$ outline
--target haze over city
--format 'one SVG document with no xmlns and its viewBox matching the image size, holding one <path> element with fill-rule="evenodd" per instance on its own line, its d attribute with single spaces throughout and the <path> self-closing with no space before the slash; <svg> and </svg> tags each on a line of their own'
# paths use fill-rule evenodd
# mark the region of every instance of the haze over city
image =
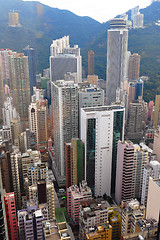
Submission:
<svg viewBox="0 0 160 240">
<path fill-rule="evenodd" d="M 76 1 L 68 0 L 69 1 L 63 0 L 40 0 L 39 2 L 43 3 L 44 4 L 55 8 L 64 9 L 68 10 L 80 16 L 88 16 L 100 22 L 105 22 L 119 14 L 121 14 L 138 5 L 142 8 L 146 7 L 147 6 L 151 3 L 151 0 L 130 0 L 132 1 L 125 0 L 119 1 L 115 0 L 109 1 L 101 0 L 97 1 L 87 0 Z"/>
</svg>

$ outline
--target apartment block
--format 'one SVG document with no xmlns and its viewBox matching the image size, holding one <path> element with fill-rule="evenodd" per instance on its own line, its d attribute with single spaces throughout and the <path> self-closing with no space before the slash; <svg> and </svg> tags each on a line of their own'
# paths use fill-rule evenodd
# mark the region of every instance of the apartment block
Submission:
<svg viewBox="0 0 160 240">
<path fill-rule="evenodd" d="M 51 81 L 54 81 L 64 79 L 64 75 L 68 73 L 68 72 L 75 73 L 76 73 L 76 83 L 78 83 L 82 82 L 82 58 L 80 54 L 80 48 L 78 48 L 78 45 L 74 45 L 74 47 L 70 47 L 69 42 L 69 36 L 64 36 L 63 38 L 55 40 L 53 40 L 53 42 L 50 47 L 50 73 Z"/>
<path fill-rule="evenodd" d="M 86 234 L 85 239 L 88 240 L 102 239 L 103 240 L 112 240 L 112 226 L 108 223 L 110 222 L 108 222 L 104 224 L 100 226 L 99 226 L 96 228 L 90 228 L 90 229 Z"/>
<path fill-rule="evenodd" d="M 52 182 L 45 182 L 45 180 L 40 180 L 37 182 L 38 183 L 31 186 L 29 186 L 29 201 L 39 205 L 42 204 L 47 203 L 48 209 L 48 215 L 49 219 L 53 219 L 55 217 L 55 213 L 54 196 L 54 186 Z"/>
<path fill-rule="evenodd" d="M 144 218 L 145 216 L 145 207 L 142 205 L 141 207 L 139 203 L 136 199 L 129 200 L 131 201 L 126 202 L 122 212 L 122 226 L 121 235 L 126 235 L 130 233 L 134 233 L 135 232 L 136 224 L 137 221 Z"/>
<path fill-rule="evenodd" d="M 73 185 L 68 188 L 67 191 L 67 210 L 70 217 L 73 222 L 73 224 L 77 224 L 79 221 L 79 209 L 81 201 L 87 200 L 92 198 L 92 193 L 90 188 L 88 187 L 86 182 L 84 181 L 82 181 L 79 188 L 77 185 Z"/>
<path fill-rule="evenodd" d="M 147 203 L 146 218 L 149 219 L 153 218 L 154 219 L 158 222 L 159 220 L 160 204 L 159 198 L 160 196 L 160 179 L 158 178 L 159 179 L 154 179 L 150 177 L 149 179 L 149 183 L 148 194 Z"/>
<path fill-rule="evenodd" d="M 117 204 L 120 204 L 121 200 L 128 200 L 132 198 L 132 188 L 133 174 L 134 154 L 134 147 L 132 142 L 130 141 L 123 142 L 119 141 L 118 143 L 117 158 L 117 162 L 116 181 L 115 196 L 115 200 Z"/>
<path fill-rule="evenodd" d="M 60 176 L 65 176 L 65 142 L 69 142 L 73 138 L 77 138 L 78 136 L 78 89 L 77 85 L 75 85 L 73 81 L 68 81 L 60 80 L 62 81 L 58 81 L 51 84 L 52 98 L 52 103 L 53 123 L 54 123 L 53 127 L 53 131 L 55 150 L 55 162 Z"/>
<path fill-rule="evenodd" d="M 70 187 L 72 185 L 79 185 L 82 180 L 84 180 L 84 145 L 82 141 L 80 139 L 76 138 L 72 138 L 71 143 L 65 143 L 65 153 L 66 171 L 66 188 Z"/>
<path fill-rule="evenodd" d="M 151 161 L 144 167 L 143 176 L 142 191 L 141 200 L 141 204 L 145 205 L 146 207 L 147 205 L 148 192 L 149 184 L 149 177 L 152 177 L 154 179 L 158 179 L 160 175 L 160 163 L 157 161 Z"/>
<path fill-rule="evenodd" d="M 16 212 L 16 208 L 15 201 L 14 192 L 10 193 L 6 193 L 4 196 L 4 200 L 6 215 L 8 230 L 9 239 L 12 240 L 19 240 L 18 230 L 17 219 Z"/>
<path fill-rule="evenodd" d="M 85 239 L 85 233 L 88 233 L 92 227 L 94 230 L 94 228 L 104 224 L 107 223 L 108 219 L 108 207 L 110 207 L 110 206 L 107 201 L 104 201 L 98 202 L 94 199 L 89 199 L 91 200 L 86 200 L 81 202 L 80 206 L 79 215 L 79 238 L 81 239 Z"/>
</svg>

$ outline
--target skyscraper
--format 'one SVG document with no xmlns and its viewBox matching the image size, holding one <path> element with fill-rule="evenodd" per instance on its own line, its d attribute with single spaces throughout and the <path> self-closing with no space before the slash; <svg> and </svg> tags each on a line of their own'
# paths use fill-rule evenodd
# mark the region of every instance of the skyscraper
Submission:
<svg viewBox="0 0 160 240">
<path fill-rule="evenodd" d="M 8 231 L 7 226 L 6 215 L 4 202 L 4 198 L 5 192 L 3 188 L 2 180 L 1 171 L 1 165 L 0 168 L 0 239 L 8 240 Z"/>
<path fill-rule="evenodd" d="M 120 19 L 115 19 L 111 20 L 110 25 L 111 29 L 108 30 L 107 45 L 107 65 L 106 86 L 106 90 L 107 104 L 111 104 L 111 103 L 116 101 L 116 89 L 121 86 L 126 79 L 127 58 L 128 38 L 128 30 L 124 27 L 126 27 L 126 21 L 123 19 L 118 18 Z"/>
<path fill-rule="evenodd" d="M 1 57 L 0 59 L 0 97 L 1 95 L 0 100 L 0 119 L 2 119 L 2 111 L 4 100 L 4 89 L 3 74 L 2 70 Z"/>
<path fill-rule="evenodd" d="M 24 55 L 27 56 L 28 56 L 29 73 L 30 87 L 30 93 L 32 96 L 33 92 L 33 86 L 36 86 L 36 72 L 35 57 L 35 51 L 32 47 L 31 49 L 30 46 L 28 46 L 24 48 L 23 51 Z"/>
<path fill-rule="evenodd" d="M 6 193 L 4 197 L 4 199 L 6 214 L 8 230 L 9 239 L 12 240 L 19 240 L 18 229 L 17 221 L 16 210 L 15 201 L 14 192 L 10 193 Z"/>
<path fill-rule="evenodd" d="M 48 136 L 46 135 L 48 134 L 47 131 L 47 108 L 44 104 L 43 106 L 43 101 L 39 102 L 30 104 L 28 109 L 29 113 L 29 127 L 30 131 L 35 133 L 36 134 L 36 138 L 37 148 L 38 149 L 44 145 L 46 144 L 47 145 Z"/>
<path fill-rule="evenodd" d="M 54 39 L 52 45 L 51 43 L 50 52 L 50 76 L 52 81 L 54 81 L 64 79 L 64 75 L 68 73 L 68 72 L 75 73 L 76 73 L 76 82 L 78 83 L 82 81 L 82 58 L 80 54 L 80 48 L 78 48 L 78 45 L 74 45 L 74 47 L 72 48 L 70 47 L 69 42 L 69 36 L 64 36 L 63 38 L 55 40 Z"/>
<path fill-rule="evenodd" d="M 138 80 L 139 76 L 140 66 L 140 55 L 139 55 L 136 53 L 135 53 L 129 56 L 128 76 L 128 80 L 130 81 L 134 80 Z"/>
<path fill-rule="evenodd" d="M 121 200 L 128 200 L 132 198 L 132 183 L 133 167 L 134 151 L 134 147 L 132 142 L 130 141 L 123 142 L 119 141 L 118 143 L 117 158 L 117 162 L 116 181 L 115 196 L 115 200 L 117 204 L 120 204 Z"/>
<path fill-rule="evenodd" d="M 117 144 L 118 140 L 123 140 L 124 130 L 124 107 L 116 105 L 118 106 L 104 106 L 100 107 L 88 108 L 81 109 L 81 138 L 84 143 L 85 149 L 85 179 L 95 195 L 96 196 L 101 196 L 105 193 L 109 195 L 114 192 L 115 180 L 116 169 L 117 151 Z M 112 190 L 111 187 L 111 182 L 112 184 Z"/>
<path fill-rule="evenodd" d="M 84 147 L 83 143 L 80 139 L 76 138 L 72 138 L 71 143 L 65 143 L 65 153 L 66 171 L 66 188 L 70 187 L 72 185 L 77 185 L 84 180 Z"/>
<path fill-rule="evenodd" d="M 11 79 L 11 89 L 13 97 L 13 104 L 20 116 L 22 124 L 22 130 L 24 130 L 25 129 L 28 122 L 28 107 L 30 103 L 30 93 L 29 74 L 28 61 L 28 57 L 21 53 L 17 53 L 14 55 L 9 56 L 10 77 Z"/>
<path fill-rule="evenodd" d="M 134 140 L 135 139 L 141 139 L 142 135 L 142 127 L 143 107 L 141 102 L 136 101 L 132 103 L 130 103 L 129 110 L 128 122 L 127 135 L 128 139 Z"/>
<path fill-rule="evenodd" d="M 139 11 L 138 13 L 134 15 L 133 20 L 133 28 L 143 28 L 144 22 L 144 14 L 141 14 Z"/>
<path fill-rule="evenodd" d="M 75 86 L 73 81 L 59 81 L 55 82 L 52 82 L 51 88 L 52 88 L 53 107 L 52 112 L 53 110 L 53 121 L 54 125 L 53 132 L 55 151 L 55 160 L 58 171 L 60 175 L 61 176 L 65 176 L 65 147 L 64 143 L 69 141 L 73 138 L 77 138 L 78 136 L 78 88 L 76 84 Z"/>
<path fill-rule="evenodd" d="M 94 75 L 94 51 L 90 50 L 88 53 L 88 75 Z"/>
<path fill-rule="evenodd" d="M 155 109 L 154 113 L 153 126 L 154 128 L 158 128 L 157 127 L 160 123 L 160 95 L 156 95 L 155 102 Z"/>
</svg>

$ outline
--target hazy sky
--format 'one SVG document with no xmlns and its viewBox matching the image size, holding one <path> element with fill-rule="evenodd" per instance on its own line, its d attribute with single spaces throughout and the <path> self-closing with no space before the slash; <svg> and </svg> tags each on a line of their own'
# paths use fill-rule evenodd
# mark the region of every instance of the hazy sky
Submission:
<svg viewBox="0 0 160 240">
<path fill-rule="evenodd" d="M 77 0 L 39 0 L 39 2 L 43 3 L 52 7 L 53 7 L 61 9 L 65 9 L 69 10 L 74 13 L 81 16 L 88 16 L 100 22 L 105 22 L 119 14 L 121 14 L 134 7 L 138 5 L 139 5 L 141 9 L 145 7 L 151 3 L 151 0 Z"/>
</svg>

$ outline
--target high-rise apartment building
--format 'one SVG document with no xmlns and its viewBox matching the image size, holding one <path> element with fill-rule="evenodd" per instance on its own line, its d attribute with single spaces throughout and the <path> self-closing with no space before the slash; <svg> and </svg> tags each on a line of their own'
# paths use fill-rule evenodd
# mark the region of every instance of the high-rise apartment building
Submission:
<svg viewBox="0 0 160 240">
<path fill-rule="evenodd" d="M 141 199 L 141 204 L 145 205 L 146 207 L 147 205 L 148 192 L 149 182 L 149 177 L 152 177 L 154 179 L 158 179 L 160 175 L 160 163 L 157 161 L 151 161 L 144 167 L 143 176 L 142 192 Z"/>
<path fill-rule="evenodd" d="M 33 92 L 33 86 L 36 86 L 36 72 L 35 57 L 35 51 L 32 47 L 31 49 L 30 46 L 26 46 L 23 50 L 24 55 L 27 56 L 28 56 L 29 73 L 30 87 L 30 93 L 32 96 Z"/>
<path fill-rule="evenodd" d="M 77 138 L 78 136 L 78 88 L 76 84 L 75 86 L 73 81 L 59 81 L 55 82 L 52 82 L 52 97 L 53 103 L 52 101 L 53 123 L 54 125 L 53 128 L 54 145 L 55 151 L 55 160 L 58 171 L 60 175 L 61 176 L 65 176 L 65 142 L 71 141 L 72 138 Z"/>
<path fill-rule="evenodd" d="M 83 141 L 85 149 L 85 179 L 92 190 L 95 196 L 101 196 L 105 193 L 109 195 L 114 192 L 115 184 L 116 166 L 117 158 L 117 146 L 118 140 L 123 140 L 124 130 L 124 124 L 125 112 L 124 107 L 118 105 L 116 106 L 104 106 L 100 107 L 88 108 L 81 109 L 81 140 Z"/>
<path fill-rule="evenodd" d="M 144 83 L 142 79 L 138 79 L 136 83 L 136 88 L 135 99 L 138 100 L 138 99 L 141 100 L 143 99 L 143 91 Z"/>
<path fill-rule="evenodd" d="M 134 144 L 134 158 L 133 169 L 132 186 L 132 197 L 138 199 L 142 198 L 141 197 L 142 190 L 143 186 L 142 187 L 143 179 L 143 175 L 144 169 L 146 164 L 148 164 L 148 151 L 141 149 L 141 148 L 138 144 Z"/>
<path fill-rule="evenodd" d="M 47 181 L 48 181 L 48 164 L 46 163 L 35 163 L 27 165 L 28 172 L 27 170 L 28 185 L 30 186 L 37 183 L 39 180 L 43 179 Z"/>
<path fill-rule="evenodd" d="M 46 144 L 47 146 L 48 135 L 47 114 L 47 105 L 46 107 L 44 103 L 43 105 L 43 101 L 38 101 L 40 102 L 32 103 L 30 104 L 28 109 L 29 113 L 29 127 L 30 131 L 35 133 L 36 137 L 37 149 L 39 149 L 43 143 L 44 146 Z"/>
<path fill-rule="evenodd" d="M 106 86 L 106 90 L 107 104 L 110 104 L 116 100 L 116 89 L 121 86 L 126 79 L 127 65 L 127 58 L 128 38 L 128 30 L 124 27 L 126 27 L 126 21 L 123 19 L 115 19 L 111 20 L 110 25 L 111 29 L 108 30 L 107 45 L 107 65 Z"/>
<path fill-rule="evenodd" d="M 49 219 L 53 219 L 55 217 L 55 213 L 54 196 L 54 186 L 52 182 L 46 182 L 45 180 L 41 180 L 37 182 L 38 183 L 31 186 L 29 186 L 29 201 L 39 205 L 42 204 L 47 203 L 48 211 L 48 215 Z"/>
<path fill-rule="evenodd" d="M 50 52 L 50 76 L 52 81 L 54 81 L 64 79 L 64 75 L 68 73 L 68 72 L 75 73 L 76 73 L 76 82 L 79 83 L 82 81 L 82 58 L 80 54 L 80 48 L 78 48 L 78 45 L 74 45 L 74 47 L 72 48 L 70 47 L 69 42 L 69 36 L 64 36 L 63 38 L 55 40 L 54 39 L 52 45 L 51 43 Z"/>
<path fill-rule="evenodd" d="M 78 223 L 79 221 L 79 209 L 81 201 L 88 200 L 88 199 L 92 199 L 92 193 L 90 188 L 88 187 L 86 182 L 84 181 L 82 181 L 79 188 L 77 185 L 73 185 L 68 188 L 67 191 L 67 209 L 68 213 L 72 220 L 74 224 Z"/>
<path fill-rule="evenodd" d="M 143 112 L 143 107 L 141 102 L 135 101 L 131 103 L 130 102 L 129 110 L 128 121 L 128 125 L 126 134 L 129 140 L 130 139 L 132 140 L 137 139 L 141 139 L 142 135 L 142 128 Z"/>
<path fill-rule="evenodd" d="M 154 128 L 158 128 L 157 127 L 160 123 L 160 95 L 156 95 L 155 102 L 155 108 L 154 112 L 153 125 Z"/>
<path fill-rule="evenodd" d="M 5 97 L 4 96 L 4 85 L 3 78 L 2 63 L 1 62 L 2 60 L 0 55 L 0 97 L 1 95 L 0 100 L 0 119 L 2 119 L 2 109 Z"/>
<path fill-rule="evenodd" d="M 139 6 L 137 6 L 131 9 L 131 20 L 133 21 L 134 16 L 139 12 Z"/>
<path fill-rule="evenodd" d="M 1 170 L 1 174 L 3 186 L 2 190 L 3 189 L 5 189 L 5 193 L 6 191 L 7 193 L 12 191 L 12 185 L 11 180 L 12 182 L 11 172 L 10 159 L 10 155 L 9 151 L 7 151 L 5 144 L 0 144 L 0 162 Z"/>
<path fill-rule="evenodd" d="M 89 84 L 84 85 L 80 86 L 79 84 L 78 98 L 79 112 L 79 137 L 80 135 L 80 130 L 81 112 L 81 108 L 92 107 L 104 106 L 104 90 L 98 87 L 93 87 Z"/>
<path fill-rule="evenodd" d="M 72 185 L 77 185 L 84 180 L 84 145 L 82 141 L 80 139 L 76 138 L 72 138 L 71 143 L 65 143 L 65 154 L 66 172 L 66 188 L 70 187 Z"/>
<path fill-rule="evenodd" d="M 32 164 L 35 163 L 33 164 L 40 163 L 41 161 L 41 159 L 40 152 L 36 151 L 32 151 L 31 149 L 28 149 L 27 152 L 23 153 L 21 157 L 22 165 L 23 181 L 28 177 L 27 174 L 28 174 L 28 170 L 27 166 Z"/>
<path fill-rule="evenodd" d="M 35 206 L 31 206 L 26 209 L 20 210 L 18 212 L 18 220 L 19 234 L 20 240 L 31 239 L 43 240 L 43 225 L 44 217 L 42 211 Z"/>
<path fill-rule="evenodd" d="M 13 190 L 14 192 L 16 205 L 17 209 L 20 209 L 21 207 L 21 197 L 20 180 L 19 163 L 21 156 L 19 152 L 17 151 L 19 150 L 15 150 L 15 152 L 11 153 L 11 168 L 12 174 Z"/>
<path fill-rule="evenodd" d="M 16 212 L 16 208 L 15 201 L 14 192 L 10 193 L 7 193 L 4 195 L 4 199 L 6 214 L 8 230 L 9 240 L 19 240 L 18 230 L 17 219 Z"/>
<path fill-rule="evenodd" d="M 143 28 L 144 24 L 144 14 L 141 14 L 139 11 L 138 13 L 134 15 L 133 20 L 133 28 Z"/>
<path fill-rule="evenodd" d="M 1 174 L 2 170 L 1 169 L 1 165 L 0 168 L 0 239 L 6 240 L 10 239 L 8 237 L 8 231 L 7 227 L 6 214 L 5 209 L 4 198 L 5 192 L 3 188 L 2 178 Z"/>
<path fill-rule="evenodd" d="M 159 146 L 160 142 L 160 128 L 158 125 L 158 127 L 154 134 L 154 138 L 153 149 L 153 154 L 156 154 L 157 159 L 160 164 L 160 146 L 159 148 L 160 144 Z"/>
<path fill-rule="evenodd" d="M 150 177 L 149 180 L 148 196 L 147 200 L 147 204 L 146 217 L 147 219 L 151 219 L 151 218 L 156 220 L 157 222 L 159 221 L 160 207 L 160 200 L 159 202 L 160 196 L 160 177 L 159 179 L 155 179 L 154 181 L 154 179 Z"/>
<path fill-rule="evenodd" d="M 30 91 L 29 76 L 28 57 L 21 53 L 16 53 L 16 54 L 9 56 L 9 65 L 10 73 L 11 85 L 11 89 L 13 97 L 13 104 L 20 116 L 23 125 L 22 129 L 24 130 L 27 124 L 28 118 L 28 107 L 30 103 Z"/>
<path fill-rule="evenodd" d="M 90 50 L 88 53 L 88 75 L 94 75 L 94 51 Z"/>
<path fill-rule="evenodd" d="M 137 54 L 137 53 L 133 53 L 135 54 L 130 55 L 129 59 L 128 74 L 128 80 L 130 81 L 137 80 L 139 79 L 140 65 L 140 55 Z"/>
<path fill-rule="evenodd" d="M 128 200 L 132 198 L 132 177 L 133 173 L 134 149 L 133 143 L 130 141 L 123 142 L 119 141 L 118 143 L 117 156 L 117 162 L 116 181 L 115 196 L 115 200 L 117 204 L 120 204 L 121 200 Z"/>
<path fill-rule="evenodd" d="M 17 112 L 15 107 L 13 107 L 13 101 L 12 97 L 7 97 L 6 101 L 4 103 L 4 107 L 2 109 L 3 121 L 3 125 L 7 125 L 5 126 L 10 127 L 11 125 L 12 120 L 16 118 L 19 119 L 19 114 Z"/>
</svg>

